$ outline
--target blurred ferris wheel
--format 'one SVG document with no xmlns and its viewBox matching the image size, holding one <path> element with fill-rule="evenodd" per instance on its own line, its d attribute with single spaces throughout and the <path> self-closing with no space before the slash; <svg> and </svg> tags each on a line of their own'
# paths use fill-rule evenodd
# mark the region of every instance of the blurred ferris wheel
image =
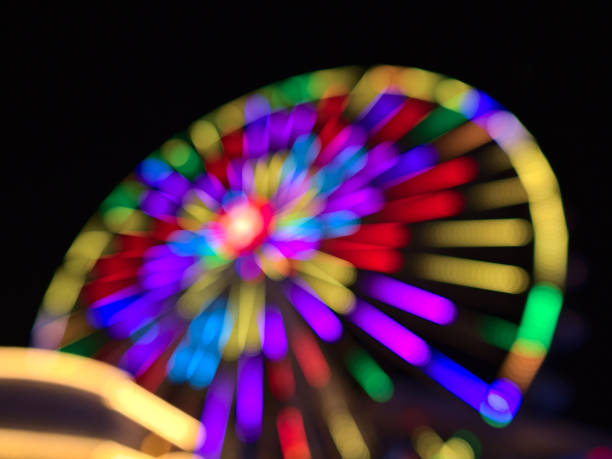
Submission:
<svg viewBox="0 0 612 459">
<path fill-rule="evenodd" d="M 353 67 L 324 70 L 290 78 L 244 96 L 202 117 L 147 157 L 107 197 L 76 238 L 47 290 L 33 330 L 33 345 L 91 357 L 124 368 L 142 386 L 199 417 L 205 434 L 196 451 L 206 457 L 219 456 L 230 440 L 241 448 L 274 448 L 286 458 L 307 457 L 332 446 L 341 457 L 367 457 L 377 452 L 377 429 L 357 414 L 360 397 L 383 405 L 397 396 L 397 375 L 425 375 L 473 408 L 492 426 L 508 425 L 549 349 L 561 306 L 566 267 L 567 233 L 557 180 L 534 139 L 511 113 L 482 92 L 452 78 L 414 68 L 379 66 L 368 69 Z"/>
</svg>

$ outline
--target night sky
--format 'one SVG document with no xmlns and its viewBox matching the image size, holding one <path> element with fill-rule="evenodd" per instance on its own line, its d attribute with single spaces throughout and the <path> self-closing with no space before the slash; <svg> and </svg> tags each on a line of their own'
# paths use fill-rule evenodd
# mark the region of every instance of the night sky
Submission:
<svg viewBox="0 0 612 459">
<path fill-rule="evenodd" d="M 429 10 L 408 7 L 401 11 L 374 11 L 367 7 L 333 13 L 312 11 L 304 5 L 284 18 L 275 18 L 270 11 L 245 10 L 237 4 L 222 11 L 191 10 L 117 11 L 40 8 L 22 14 L 14 41 L 16 64 L 5 69 L 15 69 L 27 87 L 18 104 L 27 111 L 18 149 L 9 154 L 18 164 L 4 169 L 5 183 L 9 184 L 3 223 L 10 256 L 3 284 L 4 331 L 0 337 L 2 345 L 27 345 L 35 313 L 52 275 L 74 237 L 105 196 L 150 152 L 198 117 L 231 100 L 261 86 L 297 74 L 336 66 L 389 64 L 419 67 L 452 76 L 488 93 L 515 114 L 539 142 L 560 182 L 570 233 L 570 275 L 567 296 L 559 327 L 565 338 L 555 342 L 545 366 L 547 373 L 565 382 L 566 407 L 556 408 L 560 416 L 588 425 L 604 427 L 611 400 L 608 377 L 610 354 L 609 326 L 612 318 L 609 295 L 610 203 L 607 126 L 601 108 L 609 94 L 610 72 L 603 67 L 610 55 L 604 42 L 604 12 L 570 11 L 540 14 L 519 7 L 479 12 L 437 5 Z"/>
</svg>

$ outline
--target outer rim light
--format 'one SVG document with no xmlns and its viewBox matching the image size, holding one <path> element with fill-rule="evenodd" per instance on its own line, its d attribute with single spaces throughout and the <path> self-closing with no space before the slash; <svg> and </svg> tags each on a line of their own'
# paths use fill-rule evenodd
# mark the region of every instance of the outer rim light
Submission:
<svg viewBox="0 0 612 459">
<path fill-rule="evenodd" d="M 224 105 L 192 124 L 192 140 L 199 154 L 206 158 L 217 153 L 218 138 L 243 124 L 245 103 L 251 95 L 258 93 L 269 97 L 270 101 L 279 100 L 279 95 L 287 95 L 296 104 L 336 94 L 328 91 L 330 83 L 338 83 L 338 88 L 352 88 L 347 112 L 355 115 L 370 103 L 380 89 L 391 86 L 406 95 L 441 104 L 445 108 L 470 119 L 467 123 L 497 143 L 507 155 L 527 195 L 534 235 L 533 276 L 525 309 L 517 337 L 500 369 L 499 377 L 514 382 L 523 392 L 528 388 L 544 358 L 560 311 L 566 272 L 568 236 L 558 184 L 548 162 L 531 135 L 513 115 L 483 93 L 457 80 L 421 69 L 386 66 L 377 66 L 363 72 L 362 68 L 350 67 L 324 70 L 301 76 L 322 83 L 310 85 L 308 91 L 288 94 L 287 90 L 294 78 L 267 86 Z M 111 240 L 112 234 L 120 225 L 127 224 L 134 214 L 123 213 L 110 224 L 98 216 L 93 217 L 76 239 L 66 256 L 65 263 L 56 273 L 48 289 L 33 332 L 36 346 L 54 347 L 63 335 L 67 322 L 66 317 L 77 300 L 79 291 L 85 282 L 87 272 Z M 537 336 L 530 324 L 530 299 L 544 284 L 558 293 L 558 306 L 547 310 L 548 331 Z M 152 181 L 165 173 L 158 163 L 152 162 L 144 173 L 151 175 Z M 170 156 L 181 165 L 187 164 L 187 151 L 182 150 Z M 86 250 L 81 242 L 85 236 L 91 236 L 96 242 Z M 68 269 L 69 261 L 81 261 L 82 271 Z M 267 107 L 248 107 L 247 119 Z M 537 348 L 538 353 L 526 353 L 522 350 Z"/>
</svg>

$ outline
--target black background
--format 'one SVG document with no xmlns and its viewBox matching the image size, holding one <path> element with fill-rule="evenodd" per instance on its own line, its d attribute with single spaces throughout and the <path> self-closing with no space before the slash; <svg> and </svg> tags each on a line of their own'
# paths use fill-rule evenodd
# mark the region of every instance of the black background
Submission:
<svg viewBox="0 0 612 459">
<path fill-rule="evenodd" d="M 196 118 L 249 91 L 296 74 L 349 64 L 372 65 L 383 63 L 419 67 L 455 77 L 485 91 L 512 111 L 536 137 L 559 179 L 570 229 L 570 284 L 559 328 L 569 337 L 554 346 L 544 369 L 569 383 L 568 406 L 562 414 L 575 422 L 602 428 L 606 424 L 611 402 L 609 377 L 611 305 L 609 290 L 610 219 L 609 117 L 605 109 L 610 90 L 609 50 L 604 11 L 576 10 L 537 12 L 514 3 L 488 10 L 438 4 L 430 8 L 372 9 L 372 4 L 338 11 L 314 11 L 305 3 L 279 17 L 270 9 L 234 5 L 215 12 L 209 9 L 153 10 L 148 6 L 136 11 L 46 7 L 24 12 L 16 23 L 16 32 L 7 42 L 17 60 L 4 68 L 25 83 L 25 92 L 17 94 L 19 106 L 27 108 L 22 133 L 8 135 L 18 143 L 4 151 L 17 164 L 6 163 L 3 223 L 9 254 L 2 290 L 3 332 L 0 338 L 3 345 L 27 345 L 36 310 L 53 273 L 80 228 L 114 186 L 135 167 L 142 158 Z"/>
</svg>

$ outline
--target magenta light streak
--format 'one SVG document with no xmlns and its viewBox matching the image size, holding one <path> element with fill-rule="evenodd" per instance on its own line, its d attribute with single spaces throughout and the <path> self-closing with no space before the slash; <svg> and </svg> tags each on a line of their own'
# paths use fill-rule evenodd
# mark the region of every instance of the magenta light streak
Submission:
<svg viewBox="0 0 612 459">
<path fill-rule="evenodd" d="M 451 301 L 443 297 L 380 274 L 369 273 L 361 276 L 359 284 L 363 291 L 370 296 L 397 308 L 438 324 L 447 324 L 453 321 L 456 315 L 456 307 Z"/>
<path fill-rule="evenodd" d="M 267 305 L 265 309 L 264 328 L 263 333 L 264 339 L 262 349 L 266 357 L 271 360 L 280 360 L 286 355 L 288 346 L 281 313 L 276 307 Z"/>
<path fill-rule="evenodd" d="M 340 338 L 342 331 L 342 326 L 340 321 L 327 305 L 304 288 L 294 283 L 285 288 L 288 297 L 295 308 L 302 316 L 308 324 L 322 340 L 329 342 L 335 341 Z"/>
<path fill-rule="evenodd" d="M 407 362 L 417 366 L 425 365 L 430 359 L 430 350 L 427 344 L 423 340 L 383 313 L 371 305 L 363 301 L 359 300 L 355 308 L 349 315 L 350 320 L 365 332 L 395 353 Z"/>
<path fill-rule="evenodd" d="M 201 423 L 204 430 L 200 437 L 204 438 L 204 442 L 199 446 L 196 452 L 208 458 L 218 458 L 221 454 L 224 439 L 233 399 L 234 387 L 234 379 L 231 373 L 225 371 L 219 371 L 210 386 L 207 393 L 201 418 Z"/>
<path fill-rule="evenodd" d="M 322 213 L 327 213 L 345 209 L 350 210 L 361 216 L 367 215 L 375 212 L 381 209 L 384 203 L 384 199 L 380 191 L 375 188 L 364 188 L 352 193 L 336 197 L 333 199 L 328 201 L 325 208 Z"/>
<path fill-rule="evenodd" d="M 241 355 L 238 366 L 238 384 L 236 398 L 236 432 L 239 438 L 243 441 L 250 442 L 255 440 L 259 437 L 261 430 L 263 407 L 263 360 L 260 354 L 252 356 Z"/>
</svg>

